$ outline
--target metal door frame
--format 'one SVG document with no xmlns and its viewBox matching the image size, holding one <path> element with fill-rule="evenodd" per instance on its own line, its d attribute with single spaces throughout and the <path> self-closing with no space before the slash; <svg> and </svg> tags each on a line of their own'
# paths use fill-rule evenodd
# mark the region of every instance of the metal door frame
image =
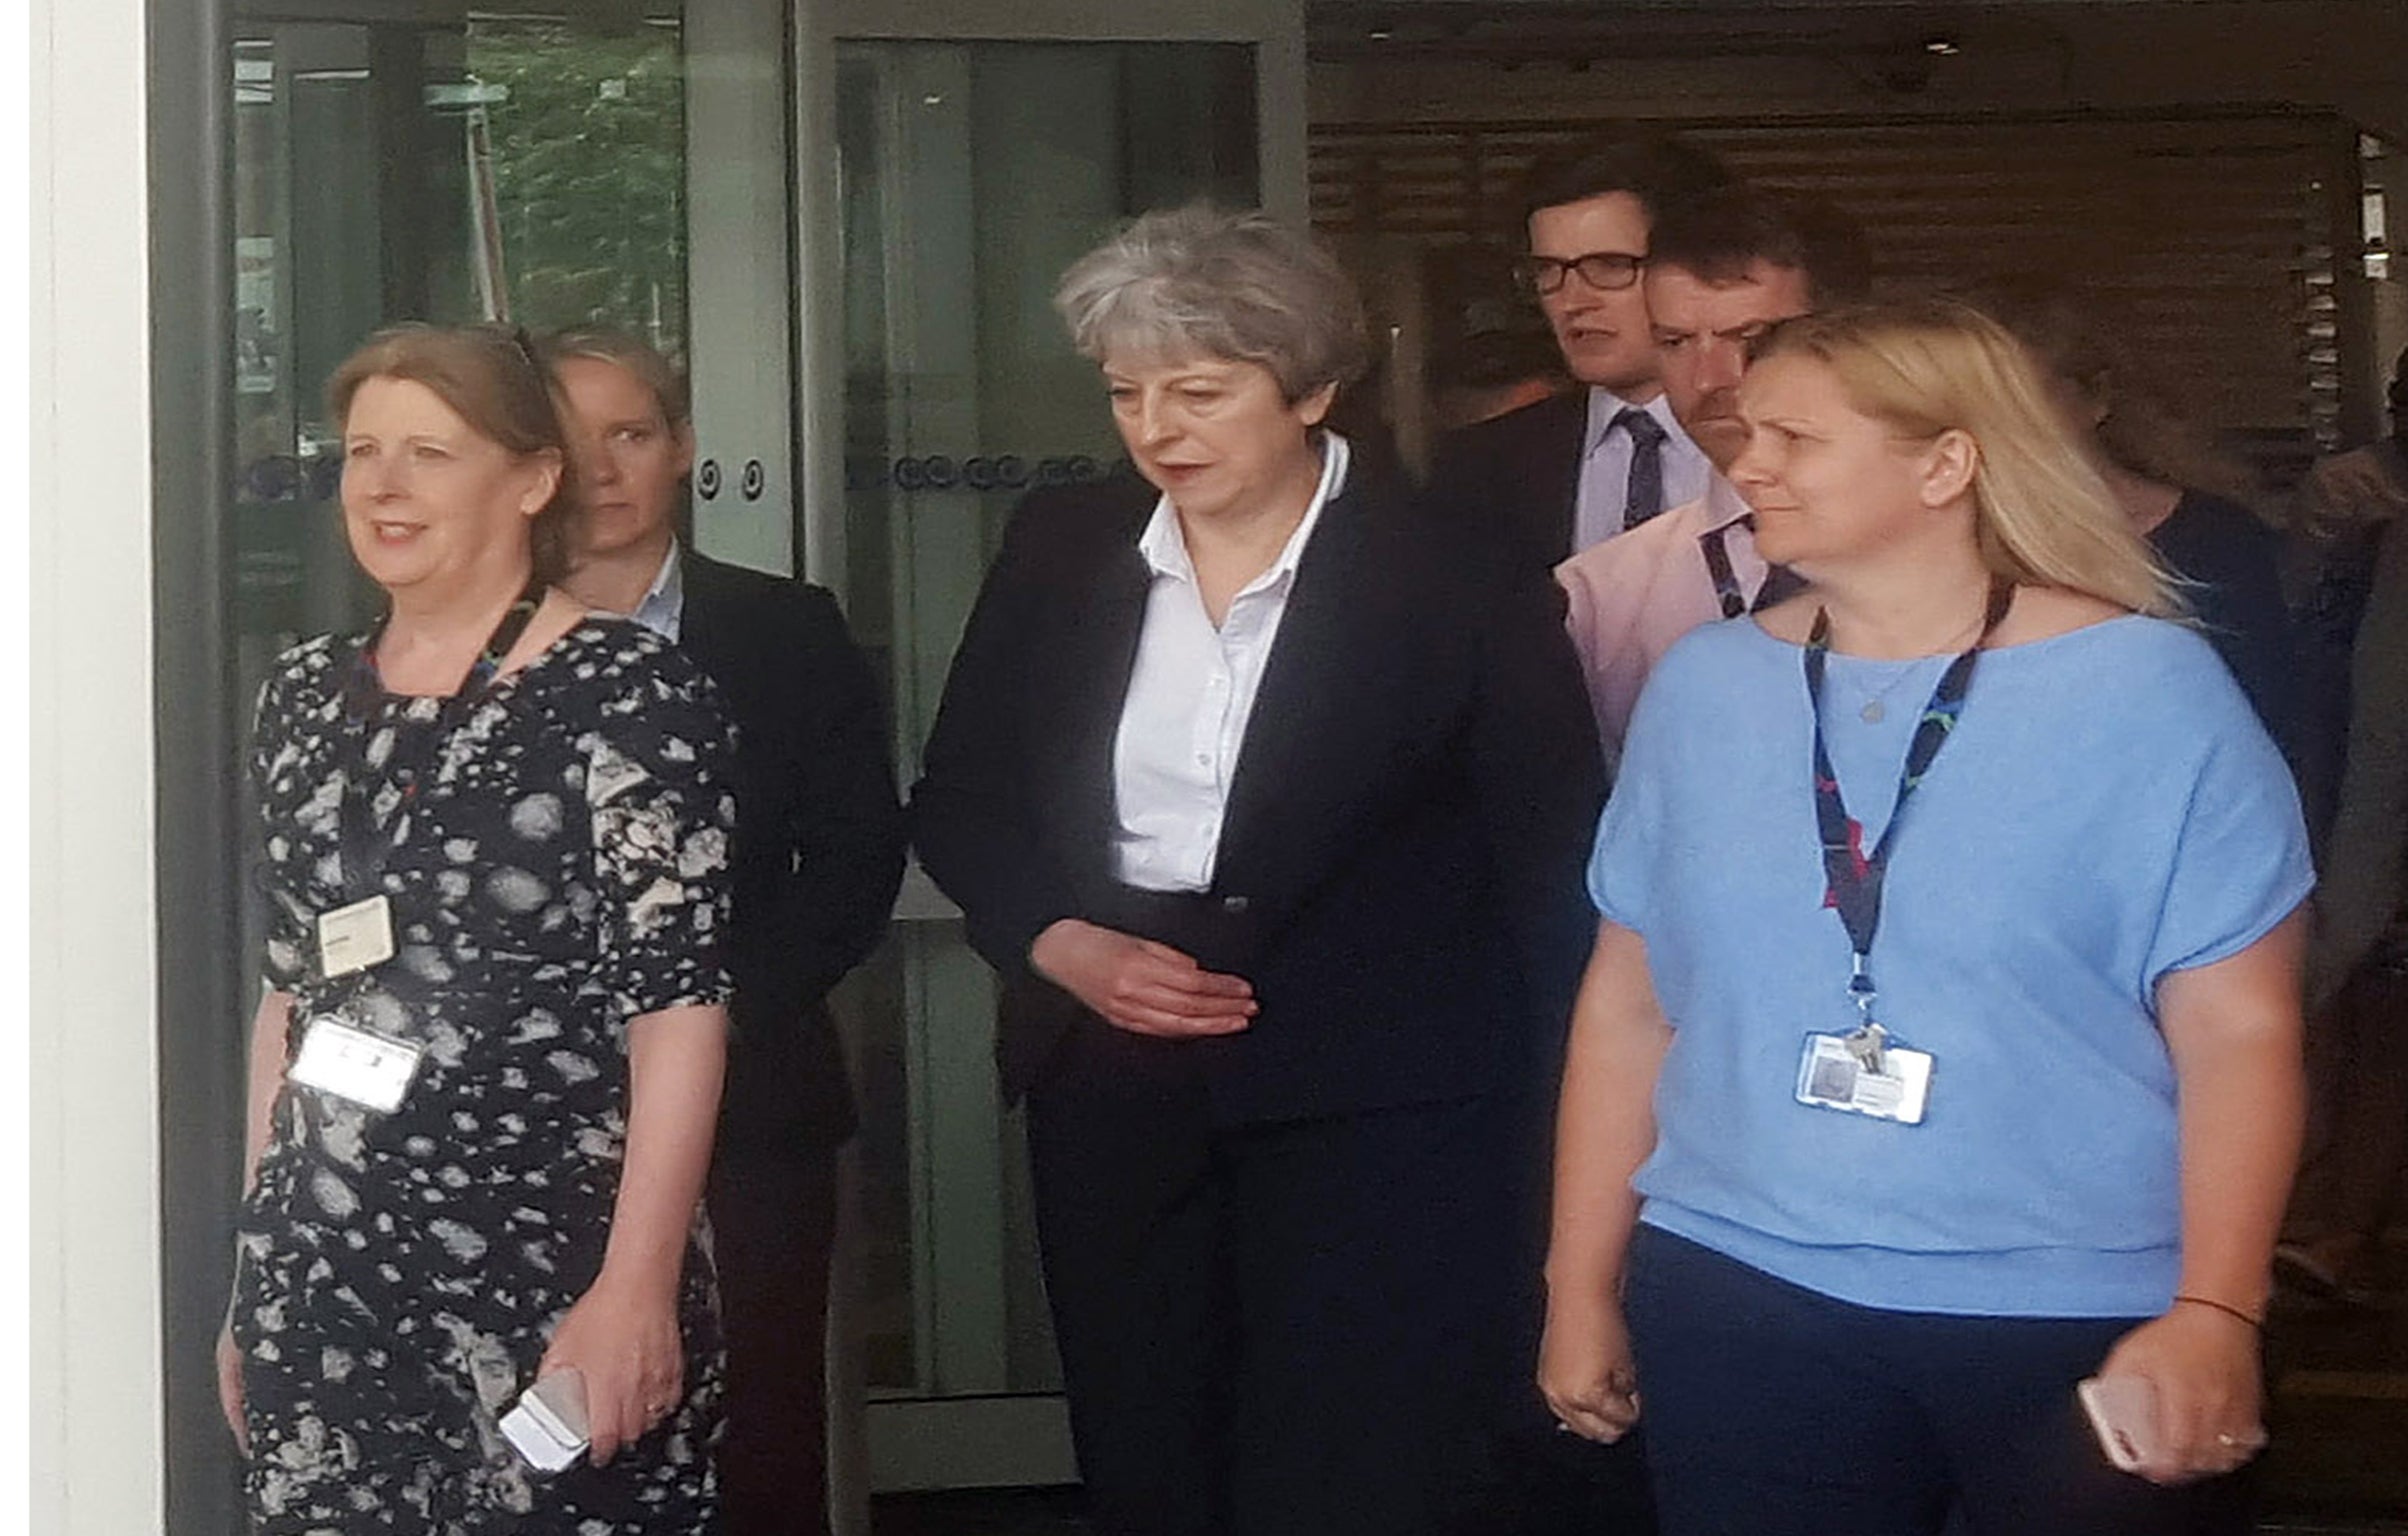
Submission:
<svg viewBox="0 0 2408 1536">
<path fill-rule="evenodd" d="M 1303 0 L 1233 0 L 1207 7 L 1153 0 L 1023 0 L 1008 7 L 972 0 L 798 0 L 792 37 L 796 390 L 803 512 L 798 529 L 798 562 L 809 577 L 845 595 L 849 564 L 844 510 L 845 352 L 837 110 L 837 46 L 849 42 L 1239 43 L 1254 50 L 1257 165 L 1265 206 L 1299 222 L 1307 212 L 1305 27 Z M 831 1506 L 838 1536 L 866 1531 L 870 1489 L 1053 1483 L 1074 1479 L 1064 1402 L 1057 1396 L 1001 1396 L 867 1401 L 858 1342 L 847 1325 L 850 1266 L 841 1239 L 830 1329 Z M 926 882 L 906 880 L 905 903 L 919 887 Z"/>
</svg>

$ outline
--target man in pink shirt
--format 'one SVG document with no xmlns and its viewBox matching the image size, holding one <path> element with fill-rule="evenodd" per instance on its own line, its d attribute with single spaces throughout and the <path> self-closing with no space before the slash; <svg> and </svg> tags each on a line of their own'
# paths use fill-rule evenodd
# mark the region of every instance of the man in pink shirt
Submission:
<svg viewBox="0 0 2408 1536">
<path fill-rule="evenodd" d="M 1567 626 L 1582 660 L 1606 755 L 1615 761 L 1648 672 L 1677 638 L 1702 623 L 1740 615 L 1782 591 L 1783 572 L 1768 590 L 1768 569 L 1754 548 L 1747 509 L 1723 473 L 1745 444 L 1746 432 L 1736 415 L 1736 391 L 1752 341 L 1774 324 L 1816 308 L 1863 298 L 1871 268 L 1860 231 L 1833 209 L 1736 184 L 1666 212 L 1653 233 L 1643 286 L 1665 395 L 1680 426 L 1706 455 L 1713 469 L 1705 494 L 1579 552 L 1555 568 L 1568 600 Z"/>
</svg>

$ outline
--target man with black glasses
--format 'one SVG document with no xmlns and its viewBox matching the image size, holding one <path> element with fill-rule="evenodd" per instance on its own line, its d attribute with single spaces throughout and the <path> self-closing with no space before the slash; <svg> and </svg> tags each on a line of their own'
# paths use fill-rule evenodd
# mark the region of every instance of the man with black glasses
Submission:
<svg viewBox="0 0 2408 1536">
<path fill-rule="evenodd" d="M 1677 423 L 1663 394 L 1641 277 L 1654 221 L 1662 210 L 1727 182 L 1727 173 L 1713 155 L 1669 138 L 1582 143 L 1544 159 L 1533 171 L 1525 203 L 1527 247 L 1516 274 L 1546 316 L 1570 374 L 1585 387 L 1464 430 L 1441 442 L 1427 492 L 1428 503 L 1448 515 L 1493 526 L 1525 544 L 1531 559 L 1550 565 L 1704 493 L 1709 461 Z"/>
<path fill-rule="evenodd" d="M 1738 616 L 1797 589 L 1794 575 L 1770 571 L 1754 550 L 1751 513 L 1726 475 L 1748 439 L 1737 413 L 1737 391 L 1751 346 L 1776 324 L 1819 308 L 1861 301 L 1870 289 L 1872 263 L 1863 232 L 1833 207 L 1734 183 L 1674 208 L 1655 224 L 1650 262 L 1642 285 L 1660 362 L 1663 401 L 1712 466 L 1704 492 L 1629 533 L 1586 548 L 1556 568 L 1568 601 L 1567 627 L 1580 654 L 1608 762 L 1618 761 L 1632 711 L 1650 670 L 1676 640 L 1701 623 Z"/>
</svg>

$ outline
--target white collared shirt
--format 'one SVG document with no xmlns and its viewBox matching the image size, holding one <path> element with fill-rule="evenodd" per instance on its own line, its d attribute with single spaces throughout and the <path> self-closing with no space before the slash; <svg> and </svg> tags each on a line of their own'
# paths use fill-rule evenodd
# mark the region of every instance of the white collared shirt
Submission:
<svg viewBox="0 0 2408 1536">
<path fill-rule="evenodd" d="M 1728 479 L 1714 473 L 1704 495 L 1571 557 L 1556 568 L 1556 578 L 1567 594 L 1566 625 L 1580 658 L 1608 760 L 1618 759 L 1629 720 L 1647 676 L 1671 645 L 1693 628 L 1723 618 L 1720 597 L 1702 547 L 1705 536 L 1716 535 L 1728 556 L 1740 590 L 1752 597 L 1761 589 L 1768 567 L 1754 546 L 1748 508 Z"/>
<path fill-rule="evenodd" d="M 659 571 L 629 618 L 674 643 L 681 638 L 683 595 L 679 543 L 672 539 Z"/>
<path fill-rule="evenodd" d="M 1630 404 L 1602 387 L 1590 387 L 1575 515 L 1573 548 L 1576 553 L 1623 533 L 1633 446 L 1629 432 L 1614 428 L 1615 417 Z M 1712 465 L 1674 418 L 1667 395 L 1660 394 L 1642 408 L 1665 431 L 1661 447 L 1663 506 L 1668 511 L 1706 495 Z"/>
<path fill-rule="evenodd" d="M 1160 500 L 1137 544 L 1153 574 L 1113 755 L 1116 820 L 1113 851 L 1116 874 L 1127 885 L 1158 891 L 1200 892 L 1211 888 L 1229 793 L 1245 734 L 1301 559 L 1324 508 L 1343 488 L 1351 451 L 1342 436 L 1326 431 L 1320 437 L 1324 473 L 1305 513 L 1272 564 L 1237 593 L 1217 631 L 1206 612 L 1177 513 L 1166 495 Z"/>
</svg>

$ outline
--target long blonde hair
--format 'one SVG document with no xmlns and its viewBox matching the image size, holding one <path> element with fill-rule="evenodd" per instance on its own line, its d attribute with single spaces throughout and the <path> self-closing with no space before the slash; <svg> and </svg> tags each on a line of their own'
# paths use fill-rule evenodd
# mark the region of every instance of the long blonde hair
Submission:
<svg viewBox="0 0 2408 1536">
<path fill-rule="evenodd" d="M 1962 430 L 1977 446 L 1973 487 L 1978 545 L 1989 571 L 2011 581 L 2070 589 L 2143 614 L 2174 618 L 2186 612 L 2173 576 L 2159 563 L 2052 404 L 2033 359 L 2004 327 L 1967 304 L 1942 298 L 1873 303 L 1785 321 L 1766 338 L 1757 356 L 1805 355 L 1832 369 L 1855 408 L 1915 440 Z"/>
</svg>

